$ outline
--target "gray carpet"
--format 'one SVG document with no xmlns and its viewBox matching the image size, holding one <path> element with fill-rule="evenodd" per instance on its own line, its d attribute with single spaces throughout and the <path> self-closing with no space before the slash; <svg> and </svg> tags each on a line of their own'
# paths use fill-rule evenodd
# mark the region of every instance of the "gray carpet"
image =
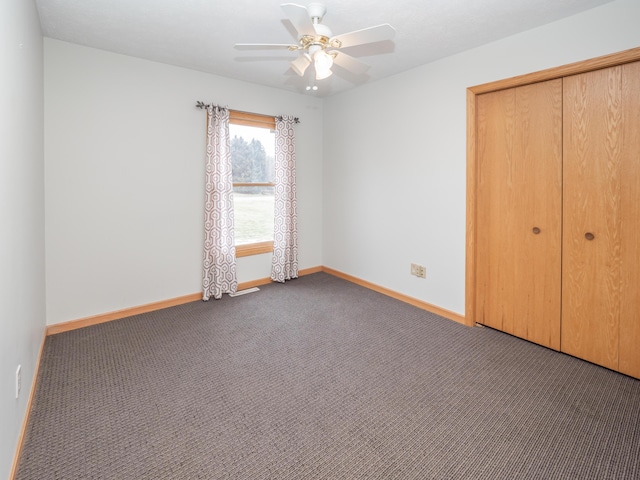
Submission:
<svg viewBox="0 0 640 480">
<path fill-rule="evenodd" d="M 640 479 L 640 381 L 486 328 L 468 328 L 320 272 L 284 284 L 264 285 L 258 293 L 208 302 L 197 302 L 49 337 L 45 344 L 36 394 L 16 479 L 530 479 Z"/>
</svg>

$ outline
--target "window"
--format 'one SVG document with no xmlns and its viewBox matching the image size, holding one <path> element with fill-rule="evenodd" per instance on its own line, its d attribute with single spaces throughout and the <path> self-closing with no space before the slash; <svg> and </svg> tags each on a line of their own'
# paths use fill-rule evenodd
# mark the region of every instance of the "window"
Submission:
<svg viewBox="0 0 640 480">
<path fill-rule="evenodd" d="M 274 169 L 275 147 L 275 117 L 266 116 L 234 111 L 230 112 L 230 123 L 229 130 L 231 142 L 231 151 L 235 229 L 236 257 L 265 253 L 273 251 L 274 208 Z"/>
</svg>

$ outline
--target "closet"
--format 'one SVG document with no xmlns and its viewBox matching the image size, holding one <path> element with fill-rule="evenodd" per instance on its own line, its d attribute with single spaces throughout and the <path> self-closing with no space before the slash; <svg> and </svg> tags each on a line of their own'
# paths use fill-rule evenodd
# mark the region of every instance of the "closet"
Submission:
<svg viewBox="0 0 640 480">
<path fill-rule="evenodd" d="M 485 325 L 640 379 L 640 60 L 640 48 L 620 54 L 528 76 L 470 89 L 469 159 L 467 281 L 467 321 Z"/>
</svg>

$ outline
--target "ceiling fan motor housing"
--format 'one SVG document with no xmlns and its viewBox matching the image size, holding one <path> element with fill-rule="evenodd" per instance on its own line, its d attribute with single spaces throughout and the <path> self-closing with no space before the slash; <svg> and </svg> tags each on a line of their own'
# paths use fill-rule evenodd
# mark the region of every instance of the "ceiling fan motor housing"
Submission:
<svg viewBox="0 0 640 480">
<path fill-rule="evenodd" d="M 320 23 L 326 13 L 326 8 L 324 5 L 317 3 L 312 3 L 307 6 L 308 13 L 312 21 L 316 36 L 314 43 L 325 45 L 328 41 L 321 37 L 325 37 L 328 39 L 332 37 L 332 33 L 329 27 Z"/>
<path fill-rule="evenodd" d="M 307 6 L 307 10 L 314 24 L 321 22 L 323 18 L 327 11 L 325 6 L 319 3 L 312 3 Z"/>
</svg>

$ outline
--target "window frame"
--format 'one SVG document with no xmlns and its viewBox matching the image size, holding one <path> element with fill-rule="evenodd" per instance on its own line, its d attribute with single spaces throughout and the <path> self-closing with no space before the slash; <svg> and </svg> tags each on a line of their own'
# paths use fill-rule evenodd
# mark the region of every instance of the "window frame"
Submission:
<svg viewBox="0 0 640 480">
<path fill-rule="evenodd" d="M 276 127 L 275 117 L 273 116 L 230 110 L 229 124 L 248 126 L 267 129 L 275 131 Z M 260 254 L 273 252 L 273 240 L 269 241 L 259 242 L 235 246 L 236 252 L 236 258 Z M 271 182 L 263 183 L 254 183 L 241 182 L 237 183 L 233 183 L 233 187 L 242 187 L 246 186 L 253 187 L 268 186 L 275 187 L 275 183 Z"/>
</svg>

